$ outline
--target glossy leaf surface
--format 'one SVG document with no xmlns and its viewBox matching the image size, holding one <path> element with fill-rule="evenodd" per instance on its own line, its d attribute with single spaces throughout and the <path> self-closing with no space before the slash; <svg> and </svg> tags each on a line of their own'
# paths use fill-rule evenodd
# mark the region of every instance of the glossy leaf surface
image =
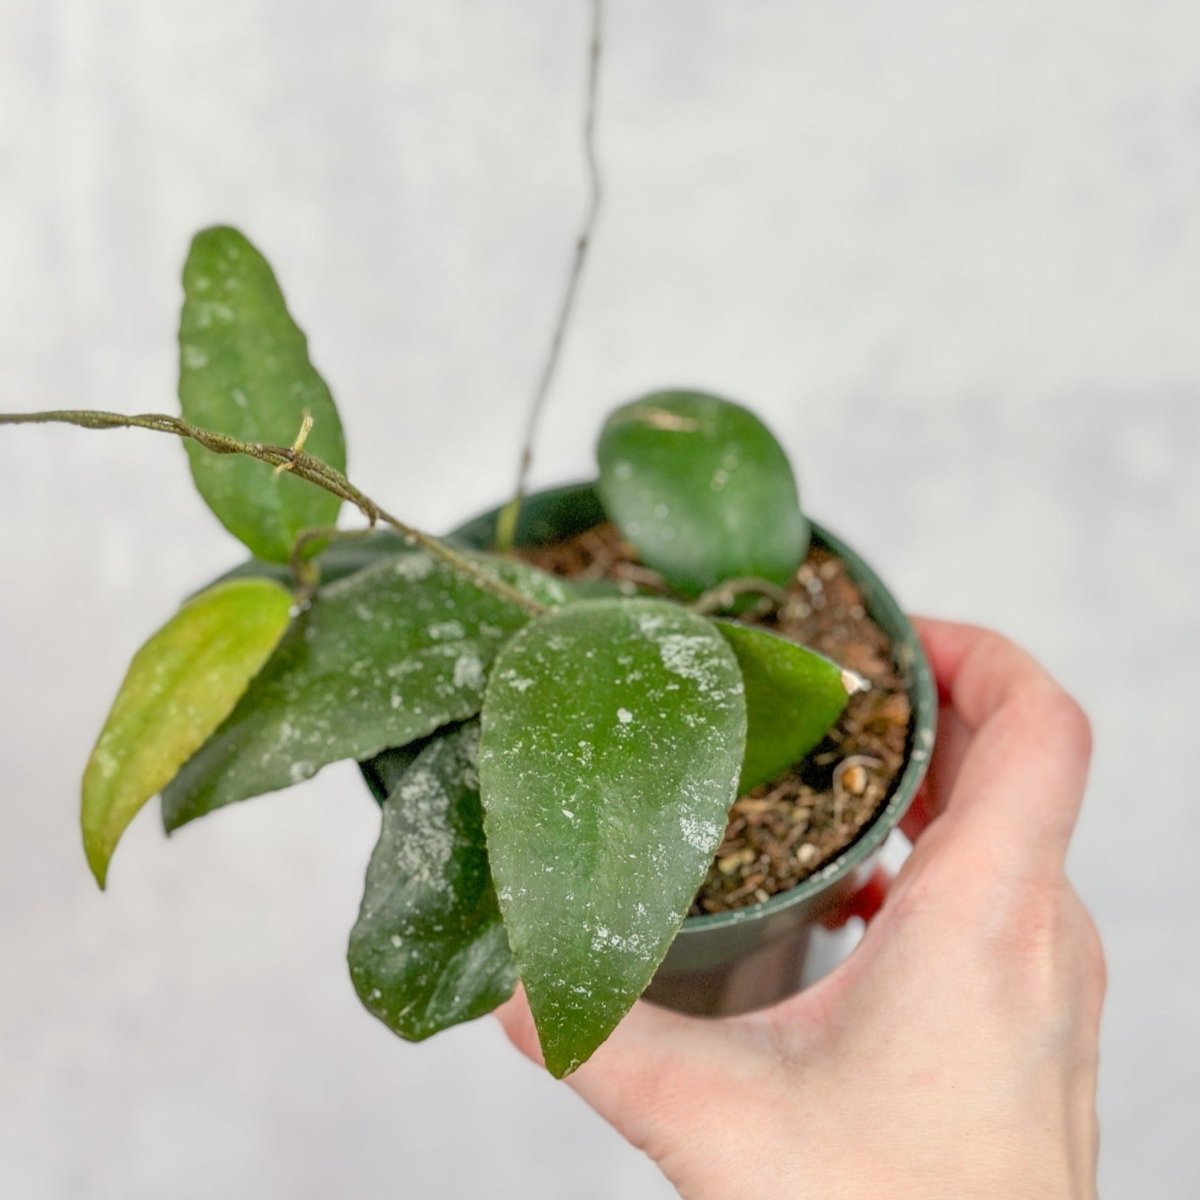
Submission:
<svg viewBox="0 0 1200 1200">
<path fill-rule="evenodd" d="M 124 830 L 145 802 L 163 789 L 182 766 L 226 718 L 283 635 L 289 620 L 290 594 L 277 584 L 263 580 L 241 580 L 217 585 L 186 603 L 135 655 L 87 765 L 83 779 L 81 819 L 86 856 L 99 885 L 104 888 L 110 859 Z"/>
<path fill-rule="evenodd" d="M 840 666 L 803 646 L 765 630 L 729 620 L 714 622 L 736 653 L 745 685 L 748 729 L 738 794 L 746 793 L 759 784 L 774 778 L 800 760 L 818 743 L 843 710 L 856 677 L 848 675 Z"/>
<path fill-rule="evenodd" d="M 749 410 L 716 396 L 692 392 L 664 392 L 647 396 L 615 411 L 606 422 L 598 445 L 599 490 L 605 509 L 647 565 L 662 573 L 675 590 L 690 597 L 731 578 L 758 577 L 782 586 L 804 558 L 811 533 L 801 512 L 795 480 L 784 451 L 766 426 Z"/>
<path fill-rule="evenodd" d="M 248 441 L 289 446 L 296 440 L 306 412 L 314 419 L 304 449 L 340 471 L 345 469 L 345 448 L 340 420 L 328 387 L 309 359 L 306 337 L 292 319 L 272 270 L 260 252 L 237 230 L 217 226 L 195 235 L 184 270 L 184 300 L 180 329 L 180 400 L 184 417 L 195 424 Z M 226 528 L 262 559 L 286 563 L 295 536 L 304 529 L 334 524 L 341 504 L 337 497 L 305 481 L 243 456 L 214 454 L 189 441 L 186 446 L 195 483 L 210 508 Z"/>
<path fill-rule="evenodd" d="M 483 706 L 479 771 L 490 860 L 509 939 L 534 1016 L 548 1067 L 557 1077 L 573 1071 L 605 1039 L 649 982 L 681 922 L 721 840 L 743 757 L 746 720 L 742 681 L 735 654 L 712 623 L 675 604 L 651 599 L 583 601 L 539 618 L 521 631 L 500 651 Z"/>
<path fill-rule="evenodd" d="M 303 781 L 334 760 L 366 758 L 388 747 L 405 745 L 445 724 L 475 716 L 482 702 L 486 673 L 500 645 L 529 619 L 519 607 L 479 588 L 425 552 L 415 552 L 372 566 L 320 591 L 225 722 L 182 770 L 164 794 L 164 819 L 169 830 L 224 805 Z M 510 584 L 546 604 L 563 603 L 567 594 L 557 581 L 523 564 L 496 561 L 488 568 Z"/>
<path fill-rule="evenodd" d="M 382 803 L 382 831 L 368 869 L 361 912 L 351 935 L 348 956 L 352 980 L 365 1007 L 402 1037 L 415 1041 L 488 1012 L 511 995 L 517 978 L 489 870 L 477 778 L 478 722 L 472 722 L 428 741 Z"/>
</svg>

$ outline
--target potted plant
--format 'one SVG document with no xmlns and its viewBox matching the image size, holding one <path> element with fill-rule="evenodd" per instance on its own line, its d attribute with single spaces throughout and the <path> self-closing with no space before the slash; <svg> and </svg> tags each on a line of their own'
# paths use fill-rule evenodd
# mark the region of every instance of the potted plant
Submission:
<svg viewBox="0 0 1200 1200">
<path fill-rule="evenodd" d="M 586 1060 L 640 995 L 702 1011 L 769 1000 L 794 979 L 748 990 L 739 964 L 762 962 L 861 879 L 861 870 L 913 797 L 931 748 L 934 704 L 927 669 L 912 631 L 880 582 L 847 546 L 804 516 L 788 458 L 760 420 L 738 404 L 696 391 L 658 392 L 617 408 L 599 436 L 597 481 L 524 498 L 437 540 L 394 517 L 349 481 L 338 411 L 264 257 L 235 229 L 211 228 L 196 236 L 186 263 L 180 339 L 180 417 L 77 411 L 0 416 L 0 424 L 59 421 L 91 428 L 139 427 L 184 438 L 195 483 L 213 512 L 254 557 L 185 604 L 136 654 L 84 772 L 81 816 L 86 857 L 101 888 L 122 830 L 158 794 L 168 832 L 221 807 L 305 780 L 333 760 L 359 760 L 383 820 L 348 954 L 353 985 L 369 1011 L 413 1041 L 488 1012 L 524 984 L 550 1071 L 562 1077 Z M 366 517 L 369 531 L 337 530 L 338 509 L 347 501 Z"/>
</svg>

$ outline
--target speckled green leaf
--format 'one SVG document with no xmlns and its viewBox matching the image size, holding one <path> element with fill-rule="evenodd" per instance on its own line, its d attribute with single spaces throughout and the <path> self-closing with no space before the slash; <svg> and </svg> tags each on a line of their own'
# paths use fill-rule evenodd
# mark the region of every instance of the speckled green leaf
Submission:
<svg viewBox="0 0 1200 1200">
<path fill-rule="evenodd" d="M 200 232 L 193 240 L 184 271 L 184 299 L 180 329 L 180 399 L 184 417 L 197 425 L 252 442 L 292 445 L 307 411 L 314 420 L 304 449 L 339 470 L 345 470 L 345 448 L 340 420 L 329 389 L 310 361 L 305 336 L 292 319 L 270 265 L 244 235 L 229 227 L 215 227 Z M 307 528 L 334 524 L 340 507 L 340 499 L 286 472 L 279 473 L 247 457 L 214 454 L 189 441 L 186 446 L 196 486 L 222 524 L 260 558 L 285 563 L 296 534 Z"/>
<path fill-rule="evenodd" d="M 296 620 L 283 642 L 225 722 L 182 770 L 163 795 L 164 821 L 170 830 L 226 804 L 298 783 L 333 761 L 363 758 L 425 736 L 441 725 L 474 716 L 480 709 L 487 670 L 499 646 L 529 619 L 519 607 L 480 589 L 423 551 L 372 566 L 320 591 L 309 610 Z M 514 586 L 546 604 L 562 603 L 566 594 L 556 580 L 519 563 L 496 562 L 489 568 Z"/>
<path fill-rule="evenodd" d="M 858 677 L 810 649 L 763 629 L 728 620 L 716 620 L 716 625 L 736 653 L 745 685 L 748 724 L 746 747 L 739 786 L 740 795 L 776 776 L 804 757 L 820 740 L 841 713 L 851 692 L 860 684 Z"/>
<path fill-rule="evenodd" d="M 745 408 L 715 396 L 692 392 L 662 392 L 644 397 L 615 411 L 605 423 L 598 446 L 599 490 L 605 509 L 647 565 L 659 571 L 678 592 L 691 597 L 727 579 L 754 576 L 783 585 L 805 556 L 811 531 L 800 509 L 796 482 L 783 449 L 762 422 Z"/>
<path fill-rule="evenodd" d="M 288 625 L 291 597 L 284 588 L 266 580 L 241 580 L 218 585 L 190 600 L 137 651 L 87 765 L 83 779 L 81 817 L 85 854 L 99 885 L 104 888 L 110 859 L 124 830 L 146 801 L 168 784 L 180 767 L 225 719 L 279 641 Z"/>
<path fill-rule="evenodd" d="M 721 841 L 744 750 L 746 719 L 742 681 L 733 650 L 710 622 L 677 605 L 657 600 L 587 600 L 536 619 L 503 647 L 489 682 L 483 709 L 479 770 L 489 853 L 500 905 L 549 1069 L 560 1078 L 580 1065 L 609 1034 L 649 982 L 665 953 Z"/>
<path fill-rule="evenodd" d="M 417 1042 L 449 1026 L 486 1014 L 511 995 L 517 978 L 489 870 L 476 768 L 479 733 L 477 721 L 432 739 L 425 745 L 382 804 L 382 830 L 368 869 L 360 915 L 350 937 L 348 958 L 353 983 L 364 1006 L 400 1036 Z"/>
</svg>

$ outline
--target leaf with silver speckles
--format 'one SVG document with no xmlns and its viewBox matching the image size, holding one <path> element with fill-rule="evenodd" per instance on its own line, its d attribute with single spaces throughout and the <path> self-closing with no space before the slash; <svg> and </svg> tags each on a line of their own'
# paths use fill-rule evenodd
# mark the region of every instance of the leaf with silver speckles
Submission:
<svg viewBox="0 0 1200 1200">
<path fill-rule="evenodd" d="M 529 619 L 523 609 L 472 584 L 427 552 L 414 552 L 374 566 L 321 590 L 308 611 L 302 614 L 232 713 L 163 793 L 164 820 L 169 831 L 224 805 L 301 782 L 332 761 L 363 758 L 425 736 L 444 724 L 469 718 L 479 712 L 488 668 L 500 646 Z M 568 594 L 558 581 L 524 564 L 480 558 L 497 576 L 545 605 L 564 603 Z"/>
<path fill-rule="evenodd" d="M 352 981 L 364 1006 L 399 1035 L 414 1042 L 490 1011 L 512 994 L 517 977 L 489 871 L 476 769 L 479 729 L 475 721 L 429 740 L 406 769 L 382 804 L 382 830 L 369 866 L 360 914 L 350 938 L 348 957 Z"/>
<path fill-rule="evenodd" d="M 304 449 L 337 470 L 345 471 L 346 457 L 341 421 L 327 385 L 309 359 L 307 339 L 291 317 L 273 271 L 259 250 L 237 229 L 216 226 L 195 235 L 184 269 L 184 301 L 179 332 L 180 354 L 179 393 L 183 416 L 196 425 L 252 442 L 291 446 L 307 413 L 314 421 Z M 295 536 L 304 529 L 334 524 L 341 505 L 338 497 L 288 472 L 277 472 L 246 457 L 215 454 L 190 441 L 184 443 L 197 489 L 223 525 L 260 558 L 286 564 Z"/>
<path fill-rule="evenodd" d="M 583 601 L 535 619 L 503 648 L 492 671 L 483 707 L 479 770 L 489 854 L 500 905 L 549 1070 L 560 1077 L 576 1069 L 610 1033 L 648 983 L 665 954 L 720 843 L 736 788 L 745 743 L 746 713 L 742 680 L 734 653 L 712 623 L 676 604 L 652 599 Z"/>
</svg>

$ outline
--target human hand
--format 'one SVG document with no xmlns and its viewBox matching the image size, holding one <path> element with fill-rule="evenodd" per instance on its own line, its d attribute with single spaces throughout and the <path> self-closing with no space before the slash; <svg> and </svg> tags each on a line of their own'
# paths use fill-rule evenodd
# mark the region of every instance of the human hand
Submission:
<svg viewBox="0 0 1200 1200">
<path fill-rule="evenodd" d="M 652 1157 L 685 1198 L 719 1200 L 737 1196 L 840 1198 L 1075 1198 L 1095 1195 L 1097 1040 L 1106 975 L 1098 934 L 1064 871 L 1064 857 L 1082 799 L 1091 747 L 1088 723 L 1080 708 L 1029 655 L 993 632 L 928 619 L 917 623 L 942 694 L 938 742 L 927 783 L 901 825 L 915 846 L 854 953 L 816 985 L 767 1010 L 715 1021 L 676 1014 L 640 1001 L 610 1039 L 567 1082 L 627 1139 Z M 498 1011 L 509 1038 L 528 1056 L 540 1062 L 536 1033 L 521 993 Z"/>
</svg>

